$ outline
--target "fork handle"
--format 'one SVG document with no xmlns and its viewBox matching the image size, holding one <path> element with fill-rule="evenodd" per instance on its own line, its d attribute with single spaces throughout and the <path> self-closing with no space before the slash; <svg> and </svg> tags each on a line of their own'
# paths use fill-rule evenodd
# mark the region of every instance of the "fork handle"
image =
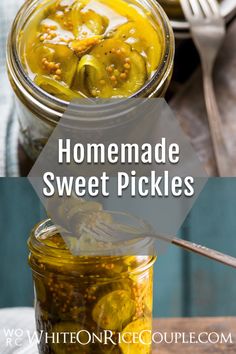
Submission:
<svg viewBox="0 0 236 354">
<path fill-rule="evenodd" d="M 211 249 L 191 242 L 184 240 L 176 238 L 175 238 L 173 239 L 172 239 L 171 243 L 184 249 L 201 255 L 208 258 L 212 259 L 229 266 L 236 268 L 236 258 L 233 257 Z"/>
<path fill-rule="evenodd" d="M 209 125 L 211 133 L 213 145 L 214 152 L 219 176 L 223 177 L 227 177 L 232 175 L 230 168 L 230 162 L 228 158 L 229 155 L 223 138 L 222 131 L 223 133 L 221 118 L 217 104 L 214 89 L 211 69 L 207 65 L 203 63 L 203 80 L 205 96 L 205 100 L 208 116 Z"/>
</svg>

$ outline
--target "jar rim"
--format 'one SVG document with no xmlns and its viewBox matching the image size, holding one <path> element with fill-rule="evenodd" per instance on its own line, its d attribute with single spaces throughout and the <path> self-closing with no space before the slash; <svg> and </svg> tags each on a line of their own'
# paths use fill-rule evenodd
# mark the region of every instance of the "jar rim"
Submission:
<svg viewBox="0 0 236 354">
<path fill-rule="evenodd" d="M 50 119 L 50 116 L 45 119 L 55 123 L 61 117 L 70 102 L 62 100 L 48 93 L 39 87 L 30 79 L 22 65 L 18 54 L 17 45 L 17 38 L 20 23 L 24 18 L 27 12 L 26 9 L 30 7 L 29 17 L 35 9 L 39 0 L 27 0 L 22 6 L 18 12 L 13 23 L 8 39 L 7 62 L 9 71 L 12 76 L 14 81 L 20 86 L 22 94 L 39 107 L 39 109 L 44 109 L 55 118 Z M 172 70 L 172 65 L 174 57 L 174 35 L 170 23 L 166 14 L 160 5 L 154 0 L 136 0 L 140 2 L 152 7 L 153 15 L 156 15 L 161 23 L 164 37 L 164 50 L 162 62 L 150 79 L 146 82 L 144 86 L 132 95 L 126 98 L 140 98 L 145 92 L 149 92 L 154 85 L 160 80 L 157 90 L 159 89 L 169 76 Z M 153 92 L 149 97 L 155 96 L 155 92 Z M 20 27 L 21 28 L 24 26 L 25 22 Z M 10 46 L 11 39 L 13 43 Z"/>
<path fill-rule="evenodd" d="M 105 249 L 95 251 L 85 250 L 83 254 L 78 256 L 74 255 L 66 249 L 59 249 L 55 247 L 47 245 L 39 239 L 44 234 L 52 235 L 60 232 L 58 226 L 54 225 L 50 218 L 44 220 L 38 223 L 33 229 L 28 240 L 28 244 L 30 251 L 53 258 L 64 257 L 65 260 L 70 260 L 74 263 L 77 258 L 81 260 L 81 256 L 86 259 L 91 257 L 91 259 L 109 256 L 107 257 L 118 258 L 123 256 L 138 255 L 142 255 L 139 250 L 144 250 L 146 249 L 150 252 L 142 254 L 145 255 L 150 256 L 155 254 L 154 246 L 154 242 L 153 238 L 149 237 L 142 237 L 146 233 L 151 233 L 152 228 L 147 222 L 140 218 L 125 212 L 104 211 L 115 217 L 127 218 L 129 221 L 137 224 L 137 226 L 132 226 L 134 231 L 137 235 L 137 242 L 130 244 L 119 243 L 115 243 L 112 248 Z M 55 256 L 55 251 L 56 249 L 59 256 Z M 141 238 L 138 238 L 139 234 Z"/>
</svg>

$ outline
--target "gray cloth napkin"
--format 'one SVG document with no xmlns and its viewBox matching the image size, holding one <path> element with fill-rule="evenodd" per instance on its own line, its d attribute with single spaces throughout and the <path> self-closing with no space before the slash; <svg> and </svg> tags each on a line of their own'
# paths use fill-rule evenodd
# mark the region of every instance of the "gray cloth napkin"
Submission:
<svg viewBox="0 0 236 354">
<path fill-rule="evenodd" d="M 14 102 L 11 88 L 7 77 L 6 62 L 6 44 L 10 26 L 17 11 L 23 1 L 21 0 L 1 0 L 0 5 L 0 29 L 1 27 L 0 36 L 0 114 L 1 112 L 0 121 L 0 176 L 18 176 L 19 173 L 17 155 L 17 146 L 18 126 L 16 117 L 14 111 Z"/>
<path fill-rule="evenodd" d="M 37 354 L 38 352 L 36 341 L 32 340 L 35 333 L 35 329 L 34 308 L 25 308 L 12 308 L 0 309 L 0 350 L 1 354 Z"/>
</svg>

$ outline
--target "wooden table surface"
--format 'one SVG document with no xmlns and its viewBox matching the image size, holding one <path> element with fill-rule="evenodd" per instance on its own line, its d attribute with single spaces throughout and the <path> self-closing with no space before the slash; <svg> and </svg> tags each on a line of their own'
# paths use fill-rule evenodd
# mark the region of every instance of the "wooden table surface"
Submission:
<svg viewBox="0 0 236 354">
<path fill-rule="evenodd" d="M 182 332 L 180 333 L 185 333 L 187 339 L 186 342 L 188 341 L 188 336 L 190 332 L 194 332 L 196 337 L 201 333 L 204 332 L 210 333 L 215 332 L 220 335 L 223 333 L 226 338 L 231 332 L 232 338 L 232 343 L 212 344 L 208 343 L 206 344 L 196 343 L 192 344 L 184 343 L 177 343 L 170 344 L 162 343 L 154 346 L 152 354 L 170 354 L 174 353 L 179 354 L 203 354 L 207 353 L 218 354 L 236 354 L 236 317 L 227 317 L 201 318 L 175 318 L 154 320 L 154 325 L 153 332 L 167 333 L 167 340 L 171 340 L 171 333 Z M 216 339 L 215 335 L 212 335 L 213 341 Z M 202 336 L 204 342 L 206 337 Z"/>
<path fill-rule="evenodd" d="M 187 341 L 190 332 L 194 332 L 197 339 L 199 333 L 205 332 L 210 333 L 215 332 L 220 335 L 222 332 L 226 337 L 231 333 L 232 339 L 232 343 L 204 344 L 195 343 L 197 344 L 177 343 L 168 344 L 164 342 L 153 347 L 152 354 L 170 354 L 174 353 L 179 354 L 203 354 L 207 353 L 218 354 L 236 354 L 236 317 L 225 317 L 203 318 L 180 318 L 158 319 L 154 319 L 153 333 L 157 333 L 166 334 L 167 341 L 169 342 L 172 333 L 185 333 L 185 341 Z M 22 347 L 20 348 L 6 346 L 6 337 L 3 330 L 21 328 L 24 332 L 28 331 L 32 334 L 35 329 L 34 308 L 10 308 L 8 309 L 0 309 L 0 353 L 9 354 L 38 354 L 37 346 L 33 342 L 30 346 L 26 334 L 22 340 Z M 202 336 L 204 342 L 206 337 Z M 213 335 L 213 340 L 216 338 Z"/>
</svg>

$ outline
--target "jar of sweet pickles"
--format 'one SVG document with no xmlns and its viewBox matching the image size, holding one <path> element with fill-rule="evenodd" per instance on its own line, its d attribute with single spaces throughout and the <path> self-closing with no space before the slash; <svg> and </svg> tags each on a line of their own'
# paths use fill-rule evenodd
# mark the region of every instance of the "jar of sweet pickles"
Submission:
<svg viewBox="0 0 236 354">
<path fill-rule="evenodd" d="M 18 13 L 13 24 L 8 41 L 7 60 L 9 77 L 17 99 L 17 109 L 20 125 L 20 140 L 27 153 L 34 161 L 45 144 L 53 129 L 68 106 L 69 102 L 83 98 L 93 98 L 100 99 L 136 97 L 159 97 L 164 95 L 169 83 L 172 74 L 174 53 L 174 37 L 168 18 L 156 0 L 27 0 Z"/>
<path fill-rule="evenodd" d="M 153 285 L 153 265 L 156 259 L 153 250 L 153 242 L 147 238 L 122 247 L 122 254 L 116 246 L 112 251 L 111 247 L 105 254 L 102 246 L 102 255 L 97 249 L 97 255 L 76 255 L 71 253 L 64 238 L 62 238 L 50 220 L 46 220 L 36 226 L 32 232 L 28 242 L 30 251 L 29 262 L 32 269 L 35 288 L 36 325 L 38 333 L 40 354 L 50 353 L 59 354 L 105 353 L 128 354 L 136 353 L 143 354 L 151 354 Z M 144 234 L 150 229 L 141 222 L 136 232 Z M 147 250 L 144 255 L 138 255 L 133 251 L 137 249 Z M 127 214 L 125 219 L 130 218 L 130 224 L 134 219 Z M 132 225 L 130 232 L 136 231 Z M 118 218 L 125 216 L 117 213 Z"/>
</svg>

